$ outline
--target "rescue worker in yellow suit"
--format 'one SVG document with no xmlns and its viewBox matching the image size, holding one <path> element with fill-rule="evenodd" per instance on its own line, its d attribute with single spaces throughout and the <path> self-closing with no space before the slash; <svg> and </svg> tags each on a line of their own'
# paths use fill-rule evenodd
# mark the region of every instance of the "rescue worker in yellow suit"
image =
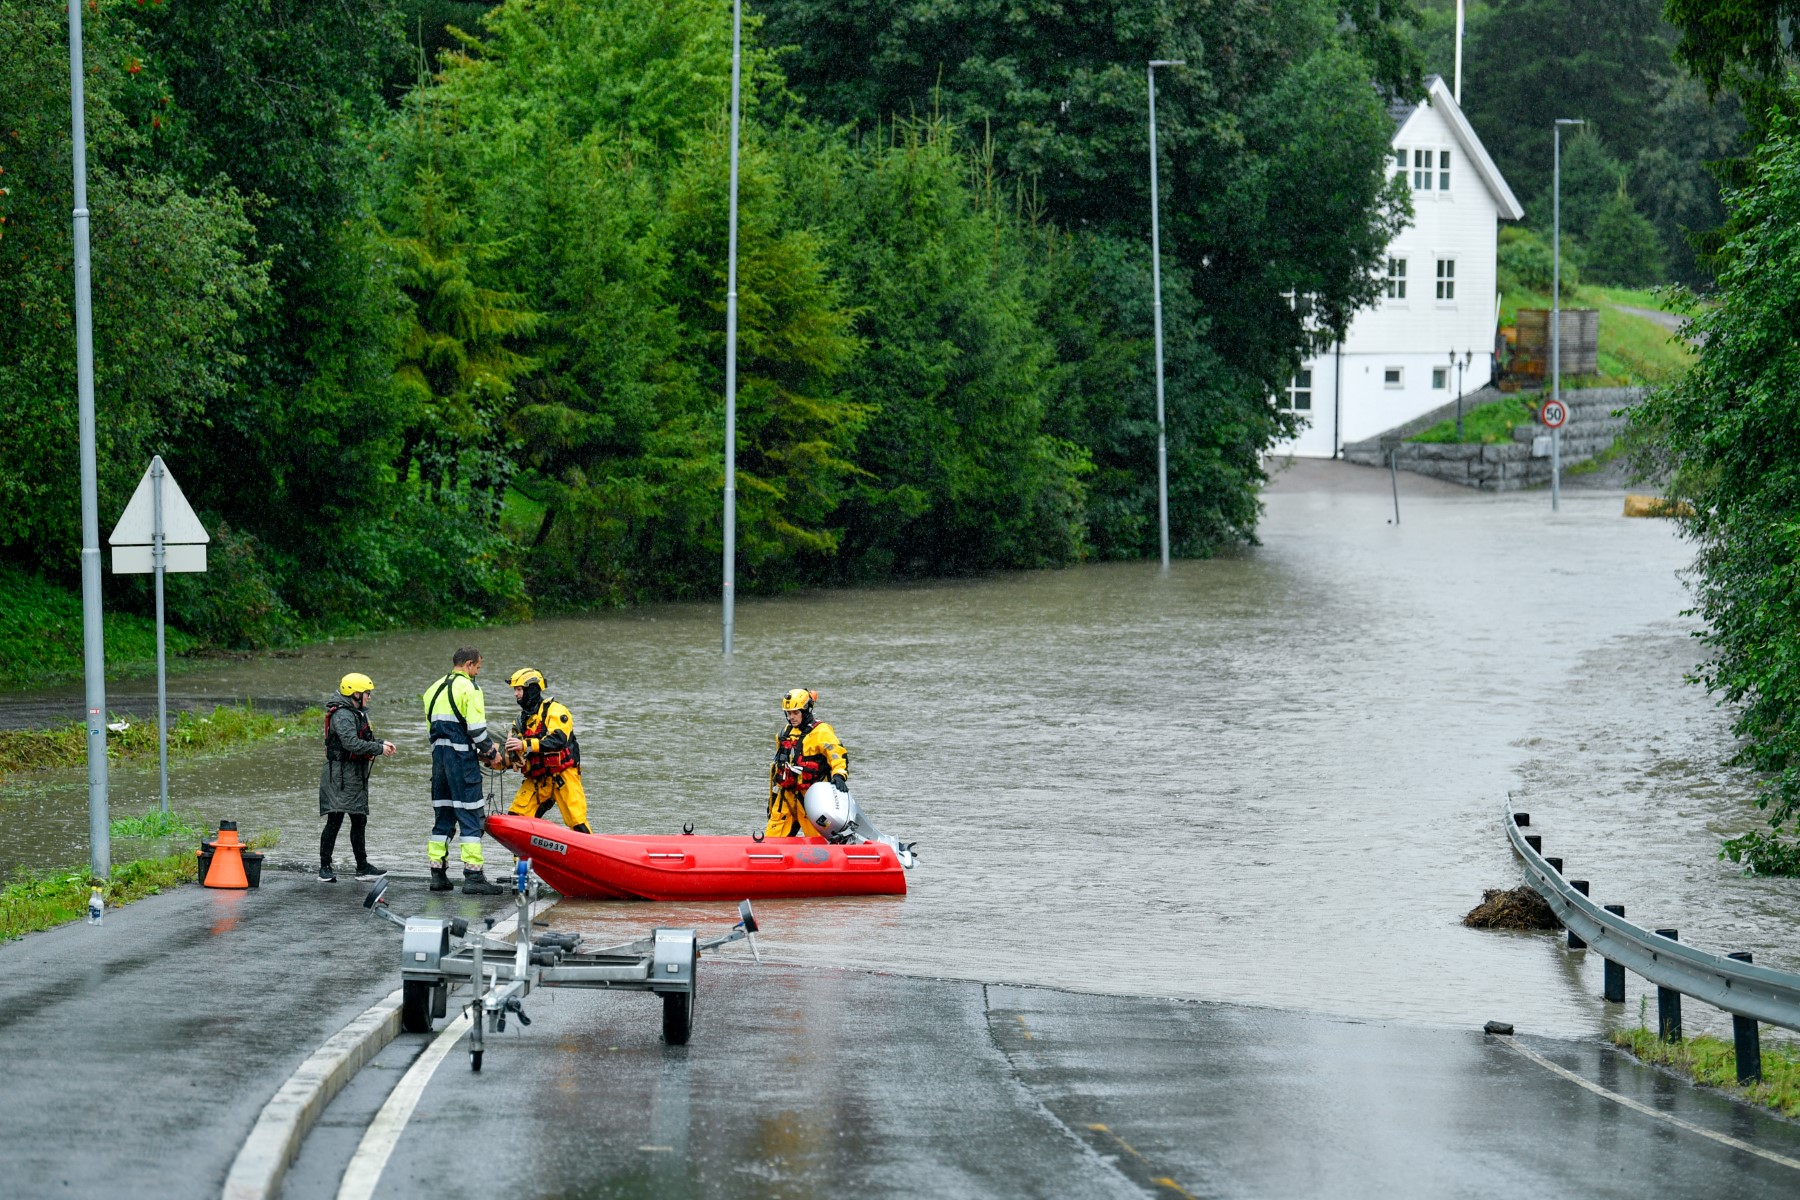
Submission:
<svg viewBox="0 0 1800 1200">
<path fill-rule="evenodd" d="M 812 709 L 818 694 L 807 689 L 792 689 L 780 699 L 787 723 L 778 736 L 776 752 L 770 773 L 768 815 L 765 837 L 817 837 L 823 835 L 806 815 L 803 798 L 808 786 L 825 779 L 840 791 L 848 791 L 847 752 L 829 724 L 815 720 Z"/>
<path fill-rule="evenodd" d="M 587 821 L 585 793 L 580 774 L 580 753 L 569 708 L 544 693 L 546 678 L 535 668 L 521 668 L 508 680 L 522 712 L 505 744 L 506 752 L 525 777 L 509 810 L 512 815 L 543 817 L 553 804 L 558 808 L 566 827 L 575 832 L 592 833 Z"/>
</svg>

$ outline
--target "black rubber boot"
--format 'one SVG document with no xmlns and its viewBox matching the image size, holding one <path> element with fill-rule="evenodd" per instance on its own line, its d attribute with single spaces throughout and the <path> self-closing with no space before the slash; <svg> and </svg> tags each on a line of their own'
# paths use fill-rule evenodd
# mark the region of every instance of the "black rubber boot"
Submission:
<svg viewBox="0 0 1800 1200">
<path fill-rule="evenodd" d="M 584 822 L 571 827 L 573 832 L 578 832 L 591 835 L 592 831 L 588 824 Z"/>
<path fill-rule="evenodd" d="M 432 866 L 430 870 L 431 879 L 430 892 L 446 892 L 454 890 L 454 886 L 449 879 L 446 866 Z"/>
<path fill-rule="evenodd" d="M 462 891 L 466 895 L 501 895 L 505 889 L 488 880 L 481 869 L 470 870 L 465 868 Z"/>
</svg>

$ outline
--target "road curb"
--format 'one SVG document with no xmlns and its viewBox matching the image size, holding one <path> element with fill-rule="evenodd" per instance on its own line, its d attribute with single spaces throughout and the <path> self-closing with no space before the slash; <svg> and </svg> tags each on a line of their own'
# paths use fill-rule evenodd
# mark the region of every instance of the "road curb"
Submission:
<svg viewBox="0 0 1800 1200">
<path fill-rule="evenodd" d="M 270 1200 L 279 1193 L 287 1170 L 297 1156 L 304 1139 L 328 1105 L 361 1068 L 399 1034 L 403 990 L 396 990 L 361 1014 L 326 1041 L 294 1071 L 266 1105 L 228 1172 L 222 1195 L 224 1200 Z M 495 924 L 489 933 L 503 938 L 517 930 L 517 914 Z M 535 907 L 534 916 L 540 916 L 554 907 L 560 897 L 551 896 Z"/>
<path fill-rule="evenodd" d="M 396 1037 L 400 1029 L 401 990 L 395 990 L 328 1039 L 291 1075 L 264 1108 L 229 1171 L 222 1194 L 225 1200 L 268 1200 L 279 1192 L 286 1173 L 305 1137 L 334 1097 L 364 1064 Z"/>
</svg>

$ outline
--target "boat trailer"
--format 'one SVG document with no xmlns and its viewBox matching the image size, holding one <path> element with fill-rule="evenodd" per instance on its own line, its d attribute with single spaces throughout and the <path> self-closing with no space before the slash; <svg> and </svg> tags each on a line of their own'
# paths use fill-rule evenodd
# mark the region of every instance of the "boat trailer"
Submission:
<svg viewBox="0 0 1800 1200">
<path fill-rule="evenodd" d="M 580 933 L 530 933 L 539 884 L 526 859 L 520 861 L 515 872 L 518 933 L 512 942 L 491 935 L 494 918 L 486 918 L 480 930 L 461 917 L 400 916 L 387 908 L 385 878 L 375 883 L 363 903 L 375 915 L 403 928 L 401 1028 L 407 1032 L 431 1032 L 433 1019 L 445 1017 L 450 990 L 465 984 L 472 985 L 470 1042 L 471 1070 L 481 1071 L 485 1033 L 503 1033 L 510 1014 L 524 1027 L 531 1023 L 521 1002 L 536 987 L 568 987 L 655 992 L 663 997 L 662 1037 L 670 1045 L 686 1045 L 692 1033 L 696 988 L 696 968 L 700 953 L 743 939 L 760 962 L 754 936 L 758 928 L 748 899 L 739 903 L 739 922 L 725 935 L 701 942 L 695 929 L 658 928 L 638 940 L 597 949 L 582 949 Z"/>
</svg>

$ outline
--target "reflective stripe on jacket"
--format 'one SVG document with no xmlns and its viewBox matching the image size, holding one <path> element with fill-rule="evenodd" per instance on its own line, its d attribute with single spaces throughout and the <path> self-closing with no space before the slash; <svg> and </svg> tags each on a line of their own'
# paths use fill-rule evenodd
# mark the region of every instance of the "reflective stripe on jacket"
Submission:
<svg viewBox="0 0 1800 1200">
<path fill-rule="evenodd" d="M 490 737 L 486 725 L 485 702 L 481 689 L 462 671 L 454 671 L 427 687 L 422 697 L 433 746 L 444 745 L 461 752 L 473 751 L 484 756 L 488 753 Z"/>
</svg>

